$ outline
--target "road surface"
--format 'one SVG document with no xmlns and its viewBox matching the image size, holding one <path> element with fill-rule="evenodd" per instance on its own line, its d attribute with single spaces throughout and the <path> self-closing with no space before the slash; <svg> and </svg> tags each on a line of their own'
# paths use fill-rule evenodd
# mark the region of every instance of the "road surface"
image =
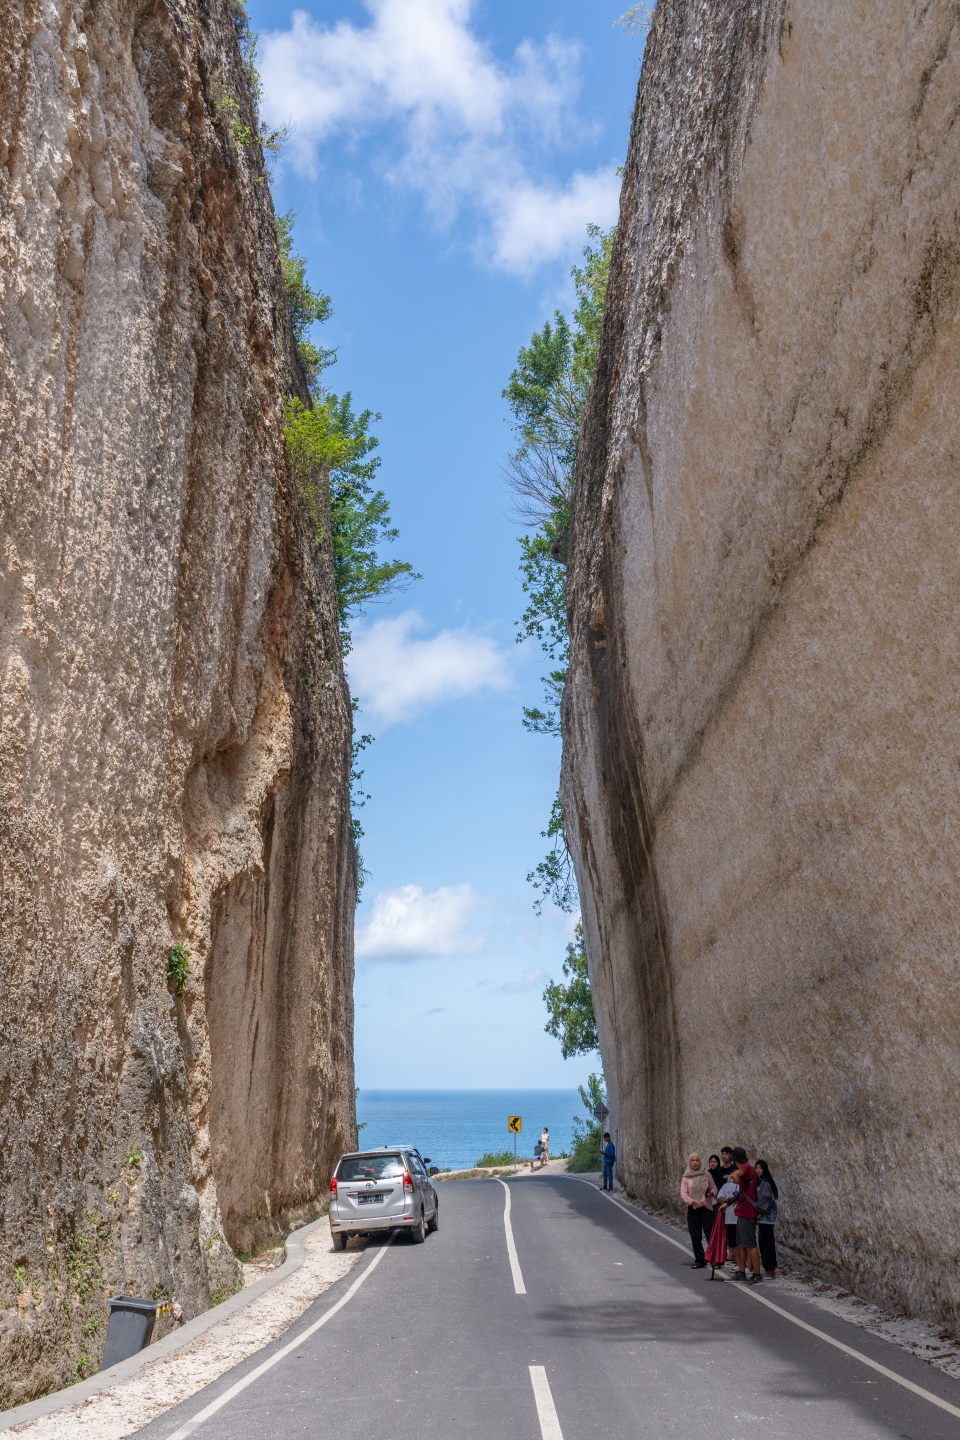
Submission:
<svg viewBox="0 0 960 1440">
<path fill-rule="evenodd" d="M 676 1244 L 677 1233 L 612 1200 L 581 1179 L 550 1174 L 516 1181 L 477 1180 L 440 1185 L 441 1226 L 425 1243 L 371 1241 L 358 1266 L 328 1291 L 277 1341 L 138 1433 L 153 1440 L 295 1440 L 320 1436 L 338 1440 L 449 1440 L 453 1434 L 466 1440 L 590 1440 L 594 1437 L 675 1437 L 679 1440 L 733 1440 L 762 1435 L 773 1440 L 960 1440 L 960 1384 L 883 1340 L 767 1283 L 748 1293 L 732 1282 L 709 1282 Z"/>
</svg>

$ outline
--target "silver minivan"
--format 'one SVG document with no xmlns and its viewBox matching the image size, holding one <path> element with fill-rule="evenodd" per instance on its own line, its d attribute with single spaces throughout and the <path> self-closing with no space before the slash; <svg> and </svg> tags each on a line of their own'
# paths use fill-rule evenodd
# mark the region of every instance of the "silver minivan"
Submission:
<svg viewBox="0 0 960 1440">
<path fill-rule="evenodd" d="M 428 1231 L 437 1231 L 439 1223 L 438 1197 L 427 1171 L 430 1160 L 422 1158 L 415 1146 L 400 1145 L 344 1154 L 339 1161 L 330 1185 L 329 1221 L 335 1250 L 344 1250 L 350 1234 L 366 1234 L 393 1229 L 406 1229 L 414 1243 L 422 1243 Z"/>
</svg>

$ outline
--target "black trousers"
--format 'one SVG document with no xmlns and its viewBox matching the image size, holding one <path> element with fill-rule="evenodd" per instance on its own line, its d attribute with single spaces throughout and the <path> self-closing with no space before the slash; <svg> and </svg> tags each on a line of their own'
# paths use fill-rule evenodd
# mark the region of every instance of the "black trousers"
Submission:
<svg viewBox="0 0 960 1440">
<path fill-rule="evenodd" d="M 700 1208 L 687 1206 L 687 1223 L 695 1261 L 699 1264 L 704 1264 L 704 1246 L 709 1240 L 713 1225 L 715 1212 L 705 1206 Z"/>
<path fill-rule="evenodd" d="M 758 1245 L 763 1271 L 774 1271 L 777 1267 L 777 1261 L 774 1231 L 775 1227 L 771 1224 L 758 1224 L 757 1230 L 758 1236 Z"/>
</svg>

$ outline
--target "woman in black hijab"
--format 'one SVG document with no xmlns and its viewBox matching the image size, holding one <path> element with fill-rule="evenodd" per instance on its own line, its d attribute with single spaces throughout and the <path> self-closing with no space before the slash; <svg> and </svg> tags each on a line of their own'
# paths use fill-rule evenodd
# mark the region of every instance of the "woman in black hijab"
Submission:
<svg viewBox="0 0 960 1440">
<path fill-rule="evenodd" d="M 759 1158 L 755 1163 L 758 1180 L 757 1205 L 758 1213 L 758 1245 L 765 1279 L 775 1278 L 777 1265 L 774 1228 L 777 1217 L 778 1187 L 766 1161 Z"/>
</svg>

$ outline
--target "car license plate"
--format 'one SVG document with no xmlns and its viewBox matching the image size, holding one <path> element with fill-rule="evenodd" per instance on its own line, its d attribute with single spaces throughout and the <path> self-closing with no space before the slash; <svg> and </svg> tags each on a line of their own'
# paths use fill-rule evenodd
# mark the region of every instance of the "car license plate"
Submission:
<svg viewBox="0 0 960 1440">
<path fill-rule="evenodd" d="M 385 1197 L 383 1194 L 361 1194 L 356 1197 L 359 1204 L 363 1204 L 382 1203 Z"/>
</svg>

